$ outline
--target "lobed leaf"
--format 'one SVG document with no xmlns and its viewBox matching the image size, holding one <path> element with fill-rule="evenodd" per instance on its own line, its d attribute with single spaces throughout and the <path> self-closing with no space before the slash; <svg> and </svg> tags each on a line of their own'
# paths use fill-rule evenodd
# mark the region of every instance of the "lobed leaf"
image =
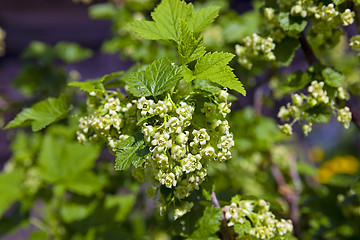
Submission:
<svg viewBox="0 0 360 240">
<path fill-rule="evenodd" d="M 235 90 L 239 92 L 245 96 L 246 94 L 245 90 L 243 87 L 242 82 L 238 81 L 231 68 L 227 65 L 234 56 L 234 55 L 230 53 L 218 52 L 208 53 L 203 56 L 203 57 L 199 59 L 195 66 L 195 69 L 193 73 L 190 73 L 188 69 L 185 68 L 183 75 L 184 79 L 189 82 L 197 78 L 202 80 L 206 80 L 211 81 L 220 85 L 220 86 L 229 88 Z"/>
<path fill-rule="evenodd" d="M 143 71 L 136 72 L 130 75 L 131 76 L 125 80 L 129 88 L 129 90 L 134 96 L 139 97 L 156 96 L 161 94 L 167 91 L 176 85 L 181 78 L 181 67 L 172 64 L 168 58 L 163 58 L 156 60 L 151 64 Z"/>
<path fill-rule="evenodd" d="M 143 38 L 153 40 L 172 40 L 179 44 L 181 40 L 181 33 L 179 27 L 179 23 L 181 20 L 187 22 L 191 31 L 196 33 L 200 32 L 216 18 L 218 14 L 219 8 L 213 6 L 195 11 L 193 6 L 190 2 L 188 5 L 185 1 L 175 0 L 163 0 L 155 9 L 151 14 L 153 21 L 140 20 L 128 24 L 129 27 L 137 33 L 137 35 Z"/>
<path fill-rule="evenodd" d="M 88 170 L 94 165 L 95 161 L 99 154 L 99 148 L 92 145 L 82 145 L 78 142 L 66 141 L 63 139 L 51 134 L 46 134 L 44 139 L 39 156 L 37 170 L 42 178 L 46 181 L 57 186 L 62 186 L 74 192 L 87 196 L 91 195 L 97 191 L 102 187 L 102 183 L 94 173 Z"/>
<path fill-rule="evenodd" d="M 116 159 L 115 168 L 117 170 L 124 170 L 130 167 L 132 163 L 135 167 L 139 167 L 145 160 L 144 156 L 146 155 L 142 153 L 143 148 L 144 150 L 145 145 L 143 140 L 136 141 L 135 137 L 131 136 L 119 144 L 118 149 L 119 149 L 116 155 Z"/>
<path fill-rule="evenodd" d="M 295 51 L 300 47 L 300 43 L 297 39 L 289 37 L 285 37 L 285 38 L 280 41 L 282 42 L 277 43 L 275 49 L 274 48 L 274 53 L 277 63 L 278 63 L 284 66 L 289 66 L 291 62 L 295 55 Z"/>
<path fill-rule="evenodd" d="M 203 216 L 198 220 L 197 224 L 198 228 L 193 232 L 189 239 L 198 240 L 207 239 L 205 240 L 212 239 L 218 239 L 215 235 L 215 234 L 220 228 L 220 224 L 222 216 L 222 211 L 220 208 L 210 207 L 206 207 Z"/>
<path fill-rule="evenodd" d="M 8 123 L 5 129 L 15 128 L 18 127 L 31 125 L 33 131 L 38 131 L 44 128 L 50 124 L 62 119 L 66 117 L 68 113 L 72 108 L 73 106 L 67 107 L 66 100 L 64 96 L 58 98 L 54 98 L 50 97 L 42 101 L 35 104 L 30 108 L 25 109 L 16 116 L 12 121 Z"/>
<path fill-rule="evenodd" d="M 22 197 L 23 191 L 21 185 L 23 182 L 25 177 L 25 173 L 22 171 L 16 171 L 12 172 L 6 173 L 1 173 L 0 176 L 0 190 L 1 194 L 0 201 L 0 218 L 2 215 L 13 202 L 17 200 Z"/>
<path fill-rule="evenodd" d="M 220 8 L 221 7 L 215 6 L 211 6 L 195 11 L 194 13 L 190 18 L 188 22 L 191 29 L 194 33 L 198 33 L 204 30 L 209 24 L 213 22 L 218 15 Z"/>
<path fill-rule="evenodd" d="M 185 1 L 175 0 L 163 0 L 155 9 L 151 14 L 154 21 L 149 21 L 143 20 L 130 23 L 128 26 L 134 30 L 137 34 L 143 38 L 153 40 L 159 40 L 163 39 L 170 40 L 179 41 L 179 36 L 178 23 L 179 19 L 185 20 L 194 12 L 192 3 L 187 5 Z"/>
<path fill-rule="evenodd" d="M 92 52 L 90 49 L 86 49 L 82 47 L 78 44 L 77 43 L 65 42 L 60 42 L 55 45 L 54 50 L 57 56 L 62 60 L 67 63 L 73 63 L 81 61 L 92 56 Z"/>
<path fill-rule="evenodd" d="M 342 74 L 338 72 L 331 68 L 326 68 L 321 71 L 321 73 L 322 75 L 326 84 L 333 87 L 341 87 L 342 84 L 345 80 L 345 76 Z"/>
<path fill-rule="evenodd" d="M 198 59 L 204 55 L 206 53 L 203 41 L 203 37 L 200 37 L 196 39 L 193 32 L 189 29 L 188 25 L 185 21 L 181 20 L 179 21 L 179 25 L 181 36 L 181 40 L 178 46 L 178 51 L 181 58 L 183 64 L 186 64 L 193 61 Z"/>
<path fill-rule="evenodd" d="M 109 81 L 119 77 L 120 76 L 124 74 L 124 72 L 123 71 L 120 71 L 112 73 L 106 75 L 99 79 L 89 80 L 88 80 L 84 82 L 71 82 L 67 85 L 71 86 L 78 87 L 87 93 L 94 92 L 104 92 L 105 90 L 103 83 L 109 82 Z"/>
<path fill-rule="evenodd" d="M 239 234 L 239 237 L 241 237 L 245 235 L 249 232 L 251 228 L 251 225 L 250 221 L 246 220 L 245 219 L 244 223 L 236 223 L 234 226 L 234 231 Z"/>
<path fill-rule="evenodd" d="M 331 115 L 331 111 L 329 110 L 329 106 L 326 104 L 318 104 L 313 107 L 309 109 L 306 111 L 307 115 L 306 116 L 306 120 L 312 122 L 325 123 L 329 122 Z"/>
</svg>

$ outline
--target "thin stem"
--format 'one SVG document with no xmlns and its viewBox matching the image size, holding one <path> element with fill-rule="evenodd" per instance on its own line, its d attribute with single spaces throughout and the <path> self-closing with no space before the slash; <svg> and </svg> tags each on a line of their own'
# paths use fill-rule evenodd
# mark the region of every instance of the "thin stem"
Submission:
<svg viewBox="0 0 360 240">
<path fill-rule="evenodd" d="M 227 226 L 227 222 L 225 217 L 225 213 L 223 211 L 221 224 L 220 226 L 220 230 L 218 233 L 219 238 L 223 240 L 231 240 L 235 239 L 235 237 L 230 228 Z M 211 195 L 211 201 L 214 207 L 219 208 L 220 208 L 220 205 L 217 199 L 215 192 L 212 192 Z"/>
<path fill-rule="evenodd" d="M 307 40 L 304 32 L 301 32 L 299 38 L 299 42 L 300 40 L 301 47 L 305 55 L 305 57 L 310 66 L 311 65 L 316 62 L 320 62 L 319 61 L 315 55 L 310 45 Z"/>
<path fill-rule="evenodd" d="M 211 195 L 211 201 L 214 207 L 219 208 L 220 208 L 220 206 L 216 196 L 215 192 L 212 192 Z"/>
<path fill-rule="evenodd" d="M 284 177 L 279 168 L 274 164 L 272 164 L 271 167 L 271 171 L 274 178 L 277 183 L 279 191 L 283 196 L 285 200 L 288 204 L 290 211 L 290 217 L 292 221 L 294 229 L 294 234 L 299 240 L 303 239 L 301 237 L 301 232 L 299 222 L 300 217 L 299 210 L 299 206 L 298 204 L 299 200 L 299 196 L 297 192 L 292 189 L 286 182 Z"/>
</svg>

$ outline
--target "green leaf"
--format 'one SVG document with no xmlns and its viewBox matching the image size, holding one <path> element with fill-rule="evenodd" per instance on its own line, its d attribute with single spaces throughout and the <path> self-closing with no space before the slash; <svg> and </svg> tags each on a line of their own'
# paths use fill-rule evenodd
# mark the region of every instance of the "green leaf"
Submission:
<svg viewBox="0 0 360 240">
<path fill-rule="evenodd" d="M 21 186 L 24 180 L 25 176 L 24 172 L 20 170 L 21 171 L 16 171 L 8 173 L 1 173 L 0 176 L 0 190 L 1 194 L 0 201 L 0 218 L 2 215 L 13 202 L 21 198 L 22 194 L 23 194 Z"/>
<path fill-rule="evenodd" d="M 146 39 L 155 40 L 159 40 L 163 39 L 174 40 L 175 42 L 179 42 L 179 34 L 178 23 L 179 19 L 186 20 L 194 12 L 192 3 L 187 5 L 185 1 L 175 0 L 163 0 L 155 9 L 151 14 L 154 21 L 148 21 L 144 20 L 133 22 L 127 25 L 131 28 L 141 37 Z"/>
<path fill-rule="evenodd" d="M 78 44 L 77 43 L 63 42 L 59 42 L 59 43 L 55 45 L 54 49 L 58 57 L 62 60 L 67 63 L 73 63 L 81 61 L 92 56 L 92 52 L 90 49 L 86 49 L 82 47 Z"/>
<path fill-rule="evenodd" d="M 330 86 L 335 87 L 337 88 L 342 86 L 342 84 L 345 80 L 345 76 L 342 74 L 338 72 L 331 68 L 326 68 L 322 70 L 321 73 L 324 78 L 325 83 L 329 85 Z"/>
<path fill-rule="evenodd" d="M 191 3 L 187 4 L 185 1 L 175 0 L 163 0 L 155 9 L 151 14 L 153 21 L 140 20 L 128 24 L 128 26 L 136 32 L 142 38 L 153 40 L 172 40 L 179 44 L 181 40 L 181 36 L 178 22 L 182 20 L 187 22 L 190 30 L 196 33 L 200 32 L 206 28 L 217 16 L 219 11 L 219 7 L 213 6 L 195 11 Z"/>
<path fill-rule="evenodd" d="M 179 20 L 179 26 L 181 34 L 181 40 L 178 47 L 178 52 L 182 59 L 181 63 L 185 64 L 198 59 L 204 55 L 206 51 L 203 42 L 203 37 L 199 37 L 197 40 L 194 35 L 194 34 L 189 28 L 186 22 L 182 20 Z"/>
<path fill-rule="evenodd" d="M 84 171 L 80 174 L 78 174 L 71 178 L 67 181 L 64 182 L 64 184 L 69 190 L 85 196 L 90 196 L 94 193 L 98 191 L 104 183 L 103 179 L 98 178 L 95 173 L 88 171 Z"/>
<path fill-rule="evenodd" d="M 98 92 L 103 92 L 106 90 L 101 82 L 102 81 L 96 80 L 87 80 L 89 81 L 81 82 L 70 82 L 68 85 L 70 86 L 79 87 L 79 88 L 87 93 L 93 92 L 97 93 Z"/>
<path fill-rule="evenodd" d="M 331 115 L 331 111 L 329 110 L 329 106 L 326 104 L 318 104 L 311 108 L 306 111 L 306 120 L 311 121 L 309 122 L 327 123 L 330 119 Z"/>
<path fill-rule="evenodd" d="M 245 96 L 246 94 L 245 90 L 243 87 L 242 82 L 238 81 L 231 68 L 227 65 L 234 56 L 234 55 L 230 53 L 218 52 L 208 53 L 203 56 L 203 57 L 199 59 L 195 66 L 195 69 L 191 77 L 189 70 L 185 69 L 183 72 L 183 76 L 186 81 L 191 81 L 197 78 L 202 80 L 206 80 L 211 81 L 220 85 L 220 86 L 229 88 L 235 90 L 239 92 Z"/>
<path fill-rule="evenodd" d="M 189 25 L 192 31 L 196 33 L 198 33 L 204 30 L 209 24 L 213 22 L 218 15 L 220 8 L 221 7 L 215 6 L 210 6 L 205 8 L 197 10 L 190 18 L 189 21 Z"/>
<path fill-rule="evenodd" d="M 65 188 L 77 193 L 88 196 L 101 189 L 103 182 L 92 172 L 90 170 L 94 165 L 99 153 L 99 148 L 93 145 L 82 145 L 77 142 L 68 141 L 55 135 L 47 134 L 44 138 L 39 157 L 37 170 L 42 178 L 46 181 L 52 184 L 65 187 Z"/>
<path fill-rule="evenodd" d="M 46 232 L 38 231 L 35 231 L 31 232 L 31 233 L 29 237 L 29 240 L 47 240 L 48 238 L 47 234 Z"/>
<path fill-rule="evenodd" d="M 280 25 L 280 27 L 284 30 L 288 32 L 292 35 L 295 35 L 303 31 L 305 28 L 307 24 L 307 21 L 302 19 L 299 21 L 293 21 L 293 19 L 291 17 L 289 12 L 280 12 L 279 16 L 278 14 L 278 18 Z"/>
<path fill-rule="evenodd" d="M 348 187 L 355 183 L 357 180 L 358 182 L 358 176 L 349 175 L 343 174 L 339 174 L 332 176 L 329 183 L 331 185 L 342 187 Z"/>
<path fill-rule="evenodd" d="M 68 107 L 67 108 L 65 96 L 62 96 L 58 98 L 53 98 L 51 97 L 44 100 L 35 104 L 30 108 L 25 109 L 16 116 L 15 119 L 8 123 L 5 129 L 15 128 L 18 127 L 31 125 L 33 131 L 37 131 L 44 128 L 50 124 L 60 120 L 66 117 L 68 113 L 72 108 L 72 106 Z"/>
<path fill-rule="evenodd" d="M 133 207 L 135 203 L 136 198 L 136 194 L 128 194 L 126 195 L 117 195 L 111 196 L 113 195 L 108 195 L 105 200 L 105 208 L 109 208 L 112 209 L 116 207 L 117 210 L 115 216 L 114 220 L 118 222 L 124 221 Z"/>
<path fill-rule="evenodd" d="M 101 3 L 99 4 L 94 4 L 89 7 L 89 14 L 91 18 L 96 19 L 111 19 L 115 16 L 116 12 L 116 8 L 110 3 Z"/>
<path fill-rule="evenodd" d="M 124 75 L 125 72 L 123 71 L 117 71 L 119 72 L 115 72 L 108 74 L 104 75 L 101 79 L 102 84 L 103 83 L 106 83 L 114 79 L 116 79 L 123 75 Z"/>
<path fill-rule="evenodd" d="M 181 78 L 181 67 L 175 65 L 167 58 L 162 58 L 157 60 L 156 60 L 147 67 L 144 71 L 136 72 L 130 75 L 130 77 L 126 79 L 126 82 L 129 87 L 129 90 L 134 96 L 139 97 L 156 96 L 161 94 L 167 91 L 176 85 Z"/>
<path fill-rule="evenodd" d="M 215 234 L 220 228 L 220 224 L 222 216 L 222 211 L 220 208 L 210 207 L 206 207 L 203 216 L 198 220 L 197 224 L 197 228 L 192 234 L 189 239 L 197 240 L 208 239 L 218 239 L 215 235 Z"/>
<path fill-rule="evenodd" d="M 309 163 L 303 161 L 299 162 L 301 161 L 297 162 L 297 168 L 299 173 L 306 176 L 310 176 L 316 178 L 317 174 L 317 170 L 315 166 L 314 166 Z"/>
<path fill-rule="evenodd" d="M 304 73 L 300 70 L 297 71 L 297 72 L 290 74 L 288 78 L 284 84 L 282 86 L 282 90 L 284 93 L 288 93 L 290 92 L 299 90 L 306 86 L 307 83 L 311 80 L 310 76 L 306 73 Z"/>
<path fill-rule="evenodd" d="M 136 167 L 140 166 L 144 163 L 145 159 L 146 152 L 142 151 L 145 147 L 144 141 L 143 140 L 139 140 L 137 141 L 133 135 L 120 143 L 118 147 L 119 149 L 116 155 L 116 159 L 115 168 L 117 170 L 124 170 L 128 168 L 132 164 Z"/>
<path fill-rule="evenodd" d="M 96 205 L 95 201 L 89 204 L 82 204 L 71 202 L 65 202 L 62 206 L 60 210 L 60 214 L 65 223 L 70 223 L 83 219 L 87 217 L 93 212 Z"/>
<path fill-rule="evenodd" d="M 239 237 L 241 237 L 247 234 L 251 228 L 251 225 L 250 221 L 246 220 L 245 222 L 241 224 L 242 223 L 238 223 L 234 224 L 234 231 L 239 234 Z"/>
<path fill-rule="evenodd" d="M 275 48 L 274 50 L 274 54 L 277 62 L 284 66 L 289 66 L 292 60 L 295 55 L 295 50 L 299 48 L 300 44 L 300 43 L 297 39 L 289 37 L 285 37 L 285 38 L 280 41 L 282 42 L 277 43 Z"/>
<path fill-rule="evenodd" d="M 196 79 L 193 81 L 194 85 L 193 84 L 194 89 L 203 91 L 208 92 L 215 95 L 221 91 L 221 88 L 217 86 L 211 82 L 206 81 L 204 80 Z"/>
<path fill-rule="evenodd" d="M 122 71 L 118 71 L 120 72 L 115 72 L 104 76 L 100 79 L 88 80 L 84 82 L 71 82 L 67 85 L 71 86 L 78 87 L 87 93 L 94 92 L 96 93 L 99 92 L 101 93 L 105 91 L 105 89 L 103 85 L 103 83 L 106 83 L 114 79 L 119 77 L 125 73 Z"/>
</svg>

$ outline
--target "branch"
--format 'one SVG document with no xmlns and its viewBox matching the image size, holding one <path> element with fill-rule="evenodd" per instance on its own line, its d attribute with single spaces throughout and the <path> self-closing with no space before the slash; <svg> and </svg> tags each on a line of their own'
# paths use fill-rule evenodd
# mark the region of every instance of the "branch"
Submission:
<svg viewBox="0 0 360 240">
<path fill-rule="evenodd" d="M 274 164 L 272 164 L 271 167 L 271 171 L 274 178 L 277 183 L 280 194 L 281 193 L 288 204 L 290 211 L 290 217 L 292 221 L 294 229 L 294 235 L 300 240 L 301 240 L 301 232 L 299 222 L 299 218 L 300 218 L 298 202 L 299 202 L 299 197 L 298 193 L 291 188 L 286 182 L 284 177 L 279 168 Z"/>
<path fill-rule="evenodd" d="M 319 61 L 315 55 L 310 45 L 307 40 L 304 32 L 301 32 L 300 35 L 299 39 L 301 46 L 302 49 L 305 55 L 307 62 L 311 65 L 316 62 L 320 62 Z"/>
<path fill-rule="evenodd" d="M 235 239 L 235 237 L 230 228 L 228 227 L 226 218 L 225 217 L 225 212 L 223 212 L 222 217 L 221 225 L 220 226 L 220 230 L 218 233 L 219 238 L 223 240 L 230 240 Z M 221 208 L 220 207 L 219 203 L 215 194 L 215 192 L 212 192 L 211 195 L 211 201 L 214 207 L 219 208 Z"/>
<path fill-rule="evenodd" d="M 220 206 L 216 196 L 215 192 L 212 192 L 211 195 L 211 202 L 212 202 L 214 207 L 219 208 L 220 208 Z"/>
</svg>

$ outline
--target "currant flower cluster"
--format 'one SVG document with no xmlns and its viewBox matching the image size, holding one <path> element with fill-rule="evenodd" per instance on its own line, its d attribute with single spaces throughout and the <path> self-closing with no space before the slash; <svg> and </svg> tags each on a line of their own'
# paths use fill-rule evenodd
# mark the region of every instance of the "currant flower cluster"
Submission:
<svg viewBox="0 0 360 240">
<path fill-rule="evenodd" d="M 251 69 L 253 65 L 252 61 L 256 60 L 275 61 L 275 56 L 273 52 L 275 48 L 275 43 L 271 37 L 262 37 L 253 32 L 253 35 L 245 37 L 242 41 L 243 45 L 236 44 L 235 48 L 239 63 L 244 67 L 249 70 Z"/>
<path fill-rule="evenodd" d="M 340 23 L 344 26 L 351 25 L 354 21 L 355 13 L 350 10 L 351 9 L 346 9 L 342 12 L 338 11 L 336 6 L 332 3 L 325 5 L 321 1 L 307 0 L 290 1 L 278 0 L 278 3 L 280 7 L 290 11 L 291 16 L 304 18 L 309 17 L 313 19 L 317 23 L 322 22 L 327 24 L 334 25 Z M 267 19 L 274 22 L 275 9 L 271 8 L 264 8 L 264 14 Z"/>
<path fill-rule="evenodd" d="M 309 26 L 306 32 L 306 36 L 314 52 L 321 54 L 325 51 L 335 46 L 338 42 L 339 37 L 342 35 L 341 26 L 350 26 L 354 21 L 355 13 L 349 9 L 338 6 L 339 1 L 334 1 L 325 5 L 323 1 L 315 0 L 277 0 L 278 8 L 266 7 L 264 9 L 265 25 L 271 27 L 266 30 L 274 40 L 276 43 L 281 42 L 286 35 L 295 38 L 299 38 L 299 35 L 304 32 L 306 26 Z"/>
<path fill-rule="evenodd" d="M 228 95 L 227 91 L 223 90 L 216 95 L 199 101 L 190 97 L 185 100 L 181 99 L 174 101 L 169 94 L 161 101 L 143 97 L 129 101 L 120 101 L 121 97 L 114 93 L 106 96 L 102 99 L 102 103 L 91 116 L 81 117 L 79 124 L 80 129 L 77 134 L 79 142 L 92 141 L 105 140 L 111 151 L 115 153 L 119 150 L 118 145 L 125 139 L 139 131 L 143 134 L 145 145 L 149 152 L 146 156 L 146 162 L 140 167 L 133 170 L 134 177 L 140 181 L 150 179 L 153 186 L 148 189 L 148 195 L 155 198 L 159 191 L 159 185 L 172 190 L 172 197 L 170 202 L 179 201 L 189 196 L 191 191 L 197 190 L 207 175 L 207 164 L 211 161 L 223 162 L 231 158 L 231 148 L 234 144 L 233 136 L 230 132 L 229 122 L 224 118 L 230 111 L 231 104 L 227 102 Z M 184 201 L 181 206 L 175 209 L 175 218 L 179 217 L 189 211 L 192 205 Z M 160 194 L 158 198 L 160 213 L 165 210 L 168 203 Z M 196 114 L 196 119 L 192 118 Z"/>
<path fill-rule="evenodd" d="M 276 237 L 280 237 L 289 234 L 293 231 L 293 226 L 291 220 L 279 219 L 281 220 L 276 219 L 274 214 L 270 210 L 270 204 L 263 200 L 242 200 L 234 201 L 233 197 L 231 204 L 222 208 L 225 213 L 225 217 L 228 222 L 229 227 L 238 225 L 242 225 L 251 220 L 251 227 L 246 229 L 244 234 L 253 236 L 259 239 L 270 239 Z"/>
<path fill-rule="evenodd" d="M 97 142 L 105 140 L 110 150 L 115 153 L 117 151 L 117 147 L 119 143 L 129 137 L 129 135 L 133 134 L 136 127 L 136 106 L 132 103 L 121 103 L 120 100 L 122 93 L 110 91 L 104 97 L 100 96 L 102 103 L 91 115 L 80 118 L 79 123 L 79 129 L 77 132 L 77 138 L 79 142 L 83 143 L 88 141 Z M 93 92 L 89 94 L 95 98 L 97 95 Z"/>
<path fill-rule="evenodd" d="M 311 132 L 312 128 L 313 122 L 308 120 L 308 114 L 307 110 L 317 106 L 325 105 L 330 107 L 338 122 L 342 123 L 347 130 L 349 128 L 352 117 L 350 110 L 348 107 L 341 108 L 337 107 L 334 100 L 329 98 L 327 91 L 323 89 L 325 83 L 314 80 L 308 88 L 308 95 L 300 93 L 295 93 L 291 95 L 292 103 L 289 103 L 285 106 L 283 106 L 279 109 L 278 116 L 282 121 L 289 121 L 291 117 L 294 120 L 290 123 L 287 123 L 283 125 L 279 125 L 280 129 L 287 135 L 292 135 L 292 127 L 296 121 L 307 121 L 303 124 L 300 123 L 302 127 L 302 130 L 306 136 Z M 339 87 L 336 94 L 336 98 L 340 100 L 345 100 L 349 98 L 348 92 L 343 88 Z"/>
<path fill-rule="evenodd" d="M 230 106 L 227 102 L 228 93 L 222 90 L 218 95 L 218 101 L 205 101 L 202 105 L 197 113 L 201 118 L 204 123 L 198 125 L 193 118 L 194 113 L 197 107 L 194 102 L 187 102 L 181 101 L 175 104 L 170 97 L 156 103 L 152 100 L 141 98 L 138 101 L 138 109 L 145 118 L 149 114 L 154 114 L 152 119 L 142 124 L 142 130 L 147 144 L 151 153 L 147 158 L 145 166 L 147 172 L 151 169 L 151 179 L 155 187 L 157 183 L 173 190 L 174 199 L 181 200 L 189 196 L 192 190 L 198 190 L 200 185 L 205 179 L 207 172 L 206 167 L 209 161 L 217 161 L 222 162 L 232 157 L 230 150 L 234 143 L 233 137 L 229 130 L 229 124 L 224 118 L 230 111 Z M 183 205 L 175 209 L 175 219 L 189 211 L 192 205 L 183 201 Z M 161 211 L 166 209 L 166 203 L 160 196 L 159 201 L 159 207 Z M 157 193 L 153 192 L 152 196 Z"/>
</svg>

